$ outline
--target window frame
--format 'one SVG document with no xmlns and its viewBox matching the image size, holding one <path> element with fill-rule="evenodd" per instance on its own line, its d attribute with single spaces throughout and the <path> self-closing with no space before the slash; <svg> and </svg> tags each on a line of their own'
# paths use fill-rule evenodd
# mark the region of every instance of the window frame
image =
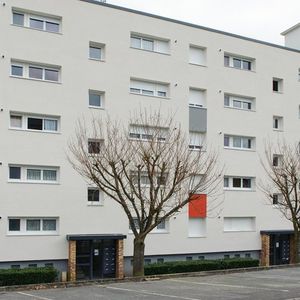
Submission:
<svg viewBox="0 0 300 300">
<path fill-rule="evenodd" d="M 165 99 L 169 99 L 170 89 L 170 84 L 156 81 L 145 80 L 141 79 L 134 78 L 130 78 L 129 93 L 134 95 L 138 95 L 150 97 L 160 98 Z M 141 88 L 136 86 L 137 82 L 139 84 L 148 84 L 153 85 L 153 89 L 143 88 Z M 163 86 L 165 90 L 165 91 L 159 89 Z M 166 94 L 163 96 L 158 93 L 162 93 Z"/>
<path fill-rule="evenodd" d="M 247 176 L 230 176 L 226 175 L 224 176 L 223 185 L 223 190 L 226 191 L 255 191 L 255 177 Z M 244 181 L 246 180 L 250 180 L 250 187 L 245 187 L 244 185 Z M 240 181 L 240 187 L 234 186 L 234 180 L 236 180 L 236 179 Z"/>
<path fill-rule="evenodd" d="M 87 199 L 86 197 L 87 205 L 90 206 L 104 206 L 104 196 L 102 191 L 97 187 L 92 186 L 88 186 L 87 189 Z M 98 191 L 99 199 L 98 201 L 92 200 L 94 201 L 89 201 L 89 192 L 91 191 Z"/>
<path fill-rule="evenodd" d="M 152 129 L 154 132 L 154 134 L 157 130 L 161 130 L 162 133 L 159 137 L 158 135 L 156 141 L 159 142 L 164 142 L 166 141 L 166 137 L 168 133 L 168 128 L 159 128 L 148 126 L 138 125 L 134 124 L 130 124 L 129 126 L 128 135 L 129 140 L 145 142 L 150 142 L 153 138 L 153 134 L 151 134 Z M 148 136 L 150 138 L 145 138 Z M 145 132 L 144 128 L 146 128 Z"/>
<path fill-rule="evenodd" d="M 255 137 L 241 136 L 236 135 L 224 134 L 223 141 L 223 145 L 224 149 L 229 149 L 243 151 L 255 151 L 256 147 L 255 143 L 256 141 Z M 235 146 L 234 141 L 239 138 L 241 141 L 241 146 L 239 147 Z M 250 140 L 251 147 L 244 147 L 244 140 L 249 146 L 249 142 Z M 227 145 L 225 145 L 225 139 L 227 139 L 229 144 Z"/>
<path fill-rule="evenodd" d="M 89 89 L 88 92 L 88 106 L 89 108 L 98 109 L 104 109 L 105 107 L 105 93 L 106 92 L 97 90 Z M 90 104 L 90 96 L 93 96 L 91 95 L 95 95 L 100 97 L 100 104 L 99 106 L 93 105 Z"/>
<path fill-rule="evenodd" d="M 251 112 L 255 111 L 255 98 L 252 97 L 242 96 L 232 94 L 224 93 L 224 108 L 229 108 L 234 109 Z M 236 101 L 241 103 L 241 107 L 238 107 L 234 106 L 234 102 Z M 245 104 L 251 105 L 251 108 L 245 108 L 244 105 Z M 226 99 L 228 99 L 228 105 L 225 103 L 227 102 Z"/>
<path fill-rule="evenodd" d="M 35 235 L 59 235 L 59 217 L 51 217 L 53 216 L 47 217 L 15 217 L 11 216 L 13 217 L 8 217 L 7 228 L 7 235 L 26 235 L 30 236 Z M 11 219 L 15 220 L 19 220 L 20 224 L 20 230 L 18 231 L 14 231 L 10 230 L 9 224 Z M 32 220 L 34 221 L 37 220 L 40 222 L 39 225 L 39 230 L 27 230 L 27 226 L 28 222 Z M 49 220 L 54 221 L 55 221 L 55 230 L 45 230 L 44 227 L 44 222 Z"/>
<path fill-rule="evenodd" d="M 238 55 L 227 53 L 225 51 L 224 56 L 224 67 L 228 67 L 234 69 L 246 71 L 254 71 L 254 66 L 255 60 L 254 58 L 246 57 Z M 236 66 L 234 63 L 235 61 L 239 61 L 240 63 L 240 67 Z M 248 68 L 244 68 L 244 63 L 246 63 L 250 65 L 250 69 Z"/>
</svg>

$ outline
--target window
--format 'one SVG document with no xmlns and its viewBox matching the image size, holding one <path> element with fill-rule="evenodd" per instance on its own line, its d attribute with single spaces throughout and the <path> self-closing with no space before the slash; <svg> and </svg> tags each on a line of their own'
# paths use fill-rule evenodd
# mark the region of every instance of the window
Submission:
<svg viewBox="0 0 300 300">
<path fill-rule="evenodd" d="M 17 113 L 11 112 L 10 115 L 10 128 L 15 129 L 30 130 L 48 132 L 58 132 L 59 123 L 59 119 L 58 117 L 46 116 L 35 116 L 27 115 L 23 113 Z"/>
<path fill-rule="evenodd" d="M 283 79 L 277 78 L 273 78 L 272 83 L 272 88 L 273 92 L 282 92 L 283 90 Z"/>
<path fill-rule="evenodd" d="M 283 196 L 282 194 L 274 193 L 272 196 L 272 204 L 275 205 L 282 204 L 283 202 Z"/>
<path fill-rule="evenodd" d="M 202 133 L 189 131 L 189 149 L 192 150 L 196 150 L 200 151 L 203 147 L 204 141 L 204 136 L 206 136 Z"/>
<path fill-rule="evenodd" d="M 91 205 L 103 205 L 103 202 L 102 195 L 99 189 L 94 187 L 89 187 L 88 190 L 88 204 Z"/>
<path fill-rule="evenodd" d="M 32 14 L 32 13 L 15 10 L 12 13 L 12 21 L 13 25 L 21 26 L 39 30 L 55 33 L 59 33 L 60 32 L 61 22 L 61 18 L 56 16 L 51 17 L 45 16 L 39 13 L 37 14 Z"/>
<path fill-rule="evenodd" d="M 98 108 L 100 108 L 104 107 L 104 92 L 92 90 L 89 90 L 89 107 Z"/>
<path fill-rule="evenodd" d="M 246 253 L 245 256 L 245 258 L 251 258 L 251 254 L 250 253 Z"/>
<path fill-rule="evenodd" d="M 253 137 L 234 136 L 233 136 L 224 134 L 224 146 L 225 148 L 229 148 L 243 150 L 251 150 L 255 149 L 255 138 Z"/>
<path fill-rule="evenodd" d="M 194 259 L 193 258 L 192 256 L 187 256 L 186 259 L 186 261 L 190 261 Z"/>
<path fill-rule="evenodd" d="M 164 220 L 156 226 L 151 232 L 152 233 L 167 233 L 168 231 L 168 220 Z M 138 220 L 137 218 L 134 218 L 135 227 L 138 231 L 139 227 Z M 129 223 L 129 228 L 131 231 L 131 227 Z"/>
<path fill-rule="evenodd" d="M 202 237 L 206 236 L 206 218 L 189 218 L 188 223 L 188 236 L 191 237 Z"/>
<path fill-rule="evenodd" d="M 199 256 L 198 255 L 198 260 L 205 260 L 205 256 L 201 256 L 203 255 Z"/>
<path fill-rule="evenodd" d="M 240 258 L 240 254 L 234 254 L 235 259 L 236 258 Z"/>
<path fill-rule="evenodd" d="M 255 59 L 249 58 L 245 58 L 229 54 L 225 54 L 224 57 L 224 66 L 229 67 L 250 71 L 253 70 L 254 60 Z"/>
<path fill-rule="evenodd" d="M 11 269 L 20 269 L 21 268 L 20 265 L 11 265 Z"/>
<path fill-rule="evenodd" d="M 101 145 L 103 142 L 103 140 L 95 140 L 89 139 L 88 142 L 88 153 L 91 154 L 98 154 L 100 153 L 100 149 Z"/>
<path fill-rule="evenodd" d="M 147 265 L 151 264 L 151 259 L 146 258 L 145 260 L 144 258 L 144 264 Z"/>
<path fill-rule="evenodd" d="M 225 176 L 224 179 L 224 189 L 241 190 L 253 190 L 254 188 L 254 178 L 252 177 L 235 177 Z"/>
<path fill-rule="evenodd" d="M 144 186 L 148 186 L 151 184 L 150 179 L 147 172 L 143 172 L 143 171 L 139 174 L 136 172 L 132 171 L 131 174 L 132 182 L 136 185 Z M 162 186 L 166 185 L 167 179 L 167 174 L 162 174 L 164 175 L 158 174 L 160 175 L 156 175 L 155 178 L 156 180 L 152 183 L 155 185 L 158 187 L 158 186 Z"/>
<path fill-rule="evenodd" d="M 272 165 L 275 167 L 279 167 L 281 163 L 282 157 L 282 155 L 276 154 L 274 154 L 273 157 Z"/>
<path fill-rule="evenodd" d="M 104 44 L 102 44 L 94 42 L 90 42 L 89 45 L 89 59 L 95 60 L 99 60 L 100 61 L 104 59 Z"/>
<path fill-rule="evenodd" d="M 255 217 L 224 217 L 224 231 L 227 232 L 247 231 L 255 231 Z"/>
<path fill-rule="evenodd" d="M 161 39 L 159 38 L 146 36 L 139 34 L 132 33 L 131 36 L 131 47 L 137 49 L 160 53 L 164 54 L 168 54 L 170 51 L 169 41 L 167 40 Z"/>
<path fill-rule="evenodd" d="M 283 117 L 279 116 L 273 116 L 273 129 L 276 130 L 282 131 L 283 129 Z"/>
<path fill-rule="evenodd" d="M 37 264 L 28 264 L 28 267 L 31 268 L 37 268 Z"/>
<path fill-rule="evenodd" d="M 148 96 L 160 97 L 164 98 L 168 97 L 169 90 L 169 86 L 168 84 L 155 82 L 146 81 L 131 79 L 130 82 L 130 93 L 134 94 L 138 94 Z"/>
<path fill-rule="evenodd" d="M 29 217 L 25 218 L 23 217 L 21 218 L 8 218 L 9 225 L 8 230 L 9 234 L 48 234 L 57 234 L 57 228 L 58 218 L 50 218 L 46 217 L 42 218 L 38 218 L 34 217 L 34 218 Z"/>
<path fill-rule="evenodd" d="M 202 47 L 198 47 L 196 46 L 190 45 L 189 50 L 189 62 L 190 64 L 201 65 L 203 66 L 206 65 L 206 49 Z"/>
<path fill-rule="evenodd" d="M 129 138 L 144 141 L 150 141 L 155 140 L 161 142 L 165 141 L 167 136 L 168 129 L 166 128 L 158 128 L 147 126 L 130 125 L 129 132 Z"/>
<path fill-rule="evenodd" d="M 17 182 L 48 183 L 57 183 L 58 181 L 58 168 L 48 167 L 23 166 L 9 166 L 9 180 L 12 181 Z"/>
<path fill-rule="evenodd" d="M 255 99 L 246 97 L 232 95 L 228 94 L 224 94 L 224 106 L 227 107 L 244 110 L 254 110 Z"/>
<path fill-rule="evenodd" d="M 157 263 L 164 263 L 164 258 L 157 258 Z"/>
<path fill-rule="evenodd" d="M 207 91 L 198 89 L 190 88 L 189 91 L 189 106 L 192 107 L 206 107 L 206 92 Z"/>
<path fill-rule="evenodd" d="M 33 64 L 25 62 L 21 62 L 11 61 L 11 76 L 26 78 L 30 79 L 46 81 L 51 82 L 59 82 L 60 80 L 60 72 L 61 68 L 57 66 L 46 66 L 37 64 Z"/>
<path fill-rule="evenodd" d="M 230 255 L 229 254 L 225 254 L 224 257 L 224 259 L 230 259 Z"/>
<path fill-rule="evenodd" d="M 44 265 L 45 267 L 52 268 L 53 267 L 53 263 L 45 263 Z"/>
</svg>

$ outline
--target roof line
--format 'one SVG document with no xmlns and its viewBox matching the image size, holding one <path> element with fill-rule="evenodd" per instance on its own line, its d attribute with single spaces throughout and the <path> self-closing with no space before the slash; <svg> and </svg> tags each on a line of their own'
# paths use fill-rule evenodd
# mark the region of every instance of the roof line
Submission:
<svg viewBox="0 0 300 300">
<path fill-rule="evenodd" d="M 278 48 L 284 50 L 300 53 L 300 50 L 287 47 L 260 40 L 239 35 L 207 27 L 187 22 L 174 19 L 157 15 L 141 11 L 128 8 L 115 5 L 97 1 L 98 0 L 79 0 L 81 1 L 90 3 L 115 9 L 124 11 L 149 17 L 158 19 L 186 26 L 204 30 L 236 38 L 241 39 L 248 41 L 265 45 L 272 47 Z"/>
</svg>

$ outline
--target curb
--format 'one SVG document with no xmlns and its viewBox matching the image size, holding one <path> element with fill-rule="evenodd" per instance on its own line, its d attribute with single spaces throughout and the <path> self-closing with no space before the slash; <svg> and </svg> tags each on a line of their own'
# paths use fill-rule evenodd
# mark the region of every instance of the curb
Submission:
<svg viewBox="0 0 300 300">
<path fill-rule="evenodd" d="M 134 282 L 151 281 L 168 279 L 172 278 L 187 277 L 200 277 L 216 275 L 221 275 L 235 273 L 241 273 L 267 270 L 291 268 L 300 267 L 300 263 L 296 264 L 284 265 L 278 265 L 266 267 L 260 267 L 242 268 L 234 269 L 218 270 L 197 272 L 183 273 L 166 274 L 145 276 L 139 277 L 126 277 L 123 279 L 114 279 L 116 278 L 108 279 L 89 280 L 81 281 L 55 282 L 53 283 L 31 284 L 27 285 L 5 286 L 0 287 L 0 293 L 3 292 L 15 291 L 34 290 L 52 289 L 63 288 L 67 288 L 84 286 L 95 285 L 102 285 L 115 283 Z"/>
</svg>

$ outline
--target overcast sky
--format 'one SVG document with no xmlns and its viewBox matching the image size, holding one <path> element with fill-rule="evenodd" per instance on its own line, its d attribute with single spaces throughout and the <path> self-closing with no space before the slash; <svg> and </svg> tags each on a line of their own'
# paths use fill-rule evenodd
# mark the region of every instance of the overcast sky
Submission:
<svg viewBox="0 0 300 300">
<path fill-rule="evenodd" d="M 253 38 L 283 45 L 284 41 L 280 33 L 290 27 L 300 22 L 300 0 L 180 0 L 107 0 L 107 3 L 113 4 L 164 16 L 189 22 Z"/>
</svg>

